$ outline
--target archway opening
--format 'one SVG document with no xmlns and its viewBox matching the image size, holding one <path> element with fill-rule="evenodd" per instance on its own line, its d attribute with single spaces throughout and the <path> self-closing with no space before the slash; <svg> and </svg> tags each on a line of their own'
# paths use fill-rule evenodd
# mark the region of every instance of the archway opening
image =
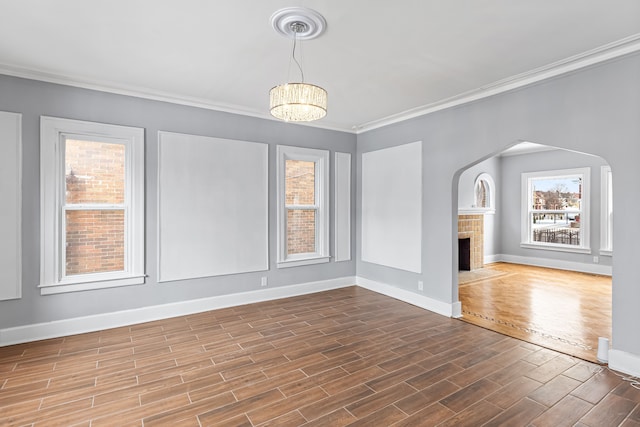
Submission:
<svg viewBox="0 0 640 427">
<path fill-rule="evenodd" d="M 605 160 L 597 156 L 539 144 L 520 143 L 508 149 L 480 160 L 462 170 L 458 178 L 458 227 L 454 242 L 457 255 L 458 274 L 454 274 L 454 288 L 461 306 L 462 320 L 546 347 L 592 361 L 596 361 L 598 337 L 611 337 L 611 294 L 613 249 L 611 231 L 613 226 L 611 169 Z M 469 271 L 459 270 L 459 260 L 462 256 L 471 258 Z M 459 252 L 468 246 L 461 239 L 469 239 L 469 254 Z"/>
</svg>

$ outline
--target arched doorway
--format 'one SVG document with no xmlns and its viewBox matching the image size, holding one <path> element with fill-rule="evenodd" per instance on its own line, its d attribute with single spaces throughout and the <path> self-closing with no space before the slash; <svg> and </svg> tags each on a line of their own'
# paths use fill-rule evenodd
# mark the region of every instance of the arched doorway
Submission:
<svg viewBox="0 0 640 427">
<path fill-rule="evenodd" d="M 457 293 L 462 307 L 462 320 L 582 358 L 595 360 L 598 336 L 611 337 L 611 283 L 612 247 L 611 242 L 612 214 L 611 171 L 604 158 L 532 143 L 522 143 L 470 165 L 461 172 L 458 179 L 458 260 L 465 261 L 465 255 L 472 258 L 471 264 L 459 264 Z"/>
</svg>

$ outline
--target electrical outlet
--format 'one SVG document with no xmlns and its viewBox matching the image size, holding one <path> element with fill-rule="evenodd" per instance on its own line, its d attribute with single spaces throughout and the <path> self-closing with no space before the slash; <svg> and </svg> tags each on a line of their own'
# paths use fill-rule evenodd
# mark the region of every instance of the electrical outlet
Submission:
<svg viewBox="0 0 640 427">
<path fill-rule="evenodd" d="M 599 257 L 597 256 L 593 256 L 593 263 L 599 263 Z"/>
<path fill-rule="evenodd" d="M 265 276 L 264 275 L 261 279 L 261 287 L 266 287 L 268 283 L 267 281 L 267 277 Z"/>
<path fill-rule="evenodd" d="M 423 281 L 418 281 L 418 289 L 419 291 L 423 291 Z"/>
</svg>

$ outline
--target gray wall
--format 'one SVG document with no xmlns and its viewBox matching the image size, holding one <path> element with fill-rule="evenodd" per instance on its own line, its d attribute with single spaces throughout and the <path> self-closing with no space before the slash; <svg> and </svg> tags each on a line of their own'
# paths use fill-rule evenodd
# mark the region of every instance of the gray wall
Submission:
<svg viewBox="0 0 640 427">
<path fill-rule="evenodd" d="M 628 56 L 524 88 L 371 131 L 356 137 L 350 134 L 292 125 L 171 104 L 8 77 L 0 75 L 0 110 L 23 113 L 23 299 L 0 302 L 0 324 L 3 328 L 258 289 L 262 272 L 159 284 L 155 281 L 157 243 L 156 239 L 157 131 L 161 130 L 270 143 L 270 201 L 275 200 L 275 143 L 356 153 L 353 181 L 357 186 L 356 213 L 360 211 L 361 182 L 361 154 L 372 150 L 423 140 L 423 178 L 422 275 L 359 261 L 360 223 L 356 220 L 354 243 L 356 262 L 333 263 L 279 270 L 275 269 L 275 204 L 270 204 L 270 257 L 269 287 L 355 275 L 376 280 L 415 292 L 417 280 L 424 280 L 426 296 L 449 303 L 457 301 L 457 255 L 454 251 L 454 240 L 457 236 L 457 209 L 459 176 L 464 169 L 499 152 L 520 141 L 530 141 L 598 155 L 611 165 L 614 176 L 615 243 L 616 251 L 613 263 L 613 347 L 640 356 L 640 343 L 635 326 L 640 324 L 640 312 L 636 306 L 640 298 L 636 267 L 637 244 L 640 240 L 640 228 L 617 226 L 636 223 L 640 205 L 637 189 L 640 174 L 640 54 Z M 146 166 L 147 271 L 150 275 L 146 285 L 41 297 L 37 289 L 39 269 L 39 115 L 45 115 L 141 127 L 147 131 Z"/>
<path fill-rule="evenodd" d="M 513 255 L 526 257 L 547 258 L 572 262 L 591 263 L 594 255 L 599 255 L 600 244 L 601 194 L 601 186 L 600 182 L 601 166 L 605 166 L 606 162 L 599 157 L 563 150 L 556 150 L 502 157 L 502 185 L 500 209 L 503 214 L 501 226 L 504 230 L 501 234 L 501 246 L 503 254 Z M 590 240 L 591 254 L 583 254 L 523 248 L 520 247 L 521 211 L 521 173 L 526 172 L 532 172 L 548 170 L 555 170 L 587 167 L 591 169 L 590 177 Z M 611 265 L 612 257 L 602 256 L 599 264 Z"/>
<path fill-rule="evenodd" d="M 613 348 L 640 356 L 640 341 L 637 337 L 637 326 L 640 322 L 640 311 L 636 308 L 640 297 L 640 287 L 637 283 L 637 244 L 640 240 L 640 228 L 617 226 L 635 223 L 640 207 L 637 188 L 640 178 L 640 56 L 636 53 L 631 55 L 506 93 L 367 132 L 358 136 L 358 177 L 360 177 L 360 158 L 363 152 L 419 140 L 423 141 L 423 184 L 424 191 L 422 237 L 423 247 L 422 274 L 407 273 L 360 261 L 359 251 L 357 270 L 359 276 L 393 285 L 416 293 L 416 280 L 424 280 L 424 295 L 449 303 L 457 301 L 457 264 L 454 242 L 457 237 L 457 222 L 458 182 L 460 173 L 470 165 L 485 159 L 523 140 L 598 155 L 611 165 L 614 178 L 614 229 L 615 255 L 613 259 Z M 357 205 L 360 210 L 360 182 Z M 360 239 L 360 227 L 356 239 Z"/>
<path fill-rule="evenodd" d="M 260 289 L 260 276 L 267 275 L 269 287 L 274 287 L 356 275 L 355 261 L 323 264 L 277 270 L 276 265 L 276 208 L 275 149 L 277 144 L 282 144 L 331 150 L 331 160 L 335 150 L 355 154 L 356 137 L 351 134 L 254 118 L 142 99 L 4 76 L 0 76 L 0 110 L 23 113 L 23 299 L 0 302 L 0 327 L 5 328 L 181 301 Z M 149 276 L 145 285 L 44 296 L 38 290 L 40 264 L 39 231 L 40 218 L 39 185 L 39 122 L 41 115 L 140 127 L 146 129 L 146 271 Z M 157 260 L 157 171 L 158 147 L 157 134 L 159 130 L 258 142 L 269 143 L 269 191 L 270 271 L 240 274 L 156 284 Z M 331 164 L 330 179 L 330 202 L 333 207 L 333 164 Z M 331 251 L 333 252 L 333 211 L 331 207 Z M 352 241 L 355 241 L 355 227 L 352 227 Z M 355 183 L 355 166 L 351 179 Z M 356 203 L 354 190 L 351 203 Z"/>
<path fill-rule="evenodd" d="M 494 190 L 495 213 L 488 214 L 484 214 L 484 257 L 500 254 L 502 210 L 500 204 L 502 198 L 501 189 L 502 178 L 501 177 L 501 162 L 499 157 L 492 157 L 470 167 L 460 175 L 458 187 L 458 209 L 473 209 L 475 204 L 475 181 L 478 176 L 483 173 L 489 174 L 492 178 L 495 184 Z"/>
</svg>

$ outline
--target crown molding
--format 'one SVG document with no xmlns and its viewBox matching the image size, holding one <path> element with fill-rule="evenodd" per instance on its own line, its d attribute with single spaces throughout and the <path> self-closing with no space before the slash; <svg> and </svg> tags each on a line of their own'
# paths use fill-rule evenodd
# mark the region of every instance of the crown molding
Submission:
<svg viewBox="0 0 640 427">
<path fill-rule="evenodd" d="M 628 37 L 559 61 L 513 76 L 495 82 L 467 92 L 430 104 L 425 105 L 353 127 L 357 134 L 435 112 L 502 93 L 571 72 L 629 54 L 640 51 L 640 33 Z"/>
<path fill-rule="evenodd" d="M 67 76 L 34 69 L 13 66 L 13 65 L 0 63 L 0 74 L 74 87 L 116 94 L 141 98 L 206 109 L 209 109 L 243 115 L 262 118 L 267 118 L 266 114 L 234 105 L 213 103 L 209 100 L 202 98 L 180 96 L 167 92 L 151 90 L 144 87 L 124 85 L 112 81 L 104 80 L 90 80 L 75 76 Z"/>
<path fill-rule="evenodd" d="M 146 88 L 124 85 L 112 81 L 100 80 L 89 80 L 74 76 L 65 76 L 35 69 L 29 69 L 6 64 L 0 63 L 0 74 L 21 78 L 68 86 L 97 91 L 145 99 L 222 112 L 258 118 L 282 123 L 266 112 L 250 109 L 236 105 L 213 102 L 203 98 L 179 96 L 170 92 L 157 91 Z M 351 133 L 356 133 L 351 129 L 347 129 L 343 126 L 338 125 L 329 121 L 320 122 L 296 123 L 291 122 L 286 124 L 292 126 L 305 126 Z"/>
<path fill-rule="evenodd" d="M 640 51 L 640 33 L 628 37 L 597 48 L 518 75 L 509 77 L 443 100 L 428 104 L 365 123 L 349 127 L 325 120 L 306 123 L 286 123 L 290 126 L 303 126 L 359 134 L 382 127 L 481 99 L 525 86 L 625 55 Z M 123 85 L 112 81 L 83 79 L 77 76 L 65 76 L 35 69 L 29 69 L 0 63 L 0 74 L 92 90 L 217 111 L 281 122 L 267 113 L 231 104 L 217 103 L 203 98 L 179 96 L 175 94 L 141 87 Z"/>
</svg>

